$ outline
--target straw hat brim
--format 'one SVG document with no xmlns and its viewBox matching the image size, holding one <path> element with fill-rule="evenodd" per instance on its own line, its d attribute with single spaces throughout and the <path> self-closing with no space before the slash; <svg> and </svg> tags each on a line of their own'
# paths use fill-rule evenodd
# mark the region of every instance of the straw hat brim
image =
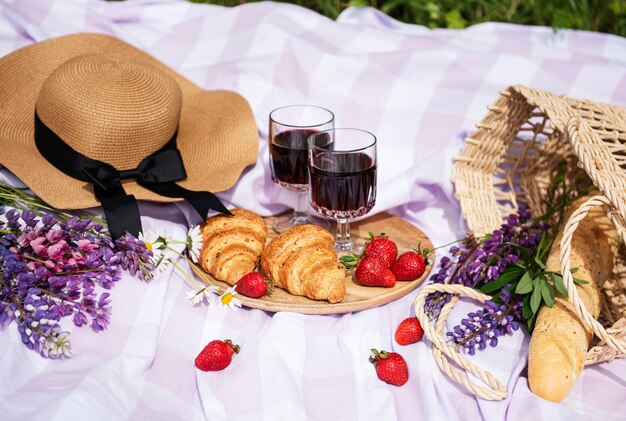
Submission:
<svg viewBox="0 0 626 421">
<path fill-rule="evenodd" d="M 50 73 L 67 60 L 80 55 L 92 53 L 122 53 L 144 61 L 175 79 L 182 91 L 182 105 L 177 144 L 182 156 L 188 178 L 177 182 L 183 187 L 192 190 L 218 192 L 226 190 L 235 184 L 244 168 L 256 162 L 258 153 L 258 135 L 253 115 L 249 105 L 243 97 L 231 91 L 205 91 L 148 54 L 118 39 L 99 34 L 74 34 L 39 42 L 17 50 L 0 59 L 0 163 L 22 180 L 35 193 L 52 206 L 61 209 L 76 209 L 99 206 L 99 202 L 95 198 L 91 184 L 69 177 L 52 166 L 39 152 L 34 141 L 34 115 L 37 98 L 42 85 Z M 163 197 L 143 188 L 133 180 L 124 180 L 123 185 L 126 192 L 141 200 L 169 202 L 180 200 Z"/>
</svg>

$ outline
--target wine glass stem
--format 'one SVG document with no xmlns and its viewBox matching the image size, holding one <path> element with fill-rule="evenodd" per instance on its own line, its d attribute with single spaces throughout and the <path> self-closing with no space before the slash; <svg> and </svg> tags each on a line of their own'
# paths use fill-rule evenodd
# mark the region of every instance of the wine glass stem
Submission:
<svg viewBox="0 0 626 421">
<path fill-rule="evenodd" d="M 352 243 L 350 237 L 350 231 L 349 220 L 345 219 L 337 219 L 337 232 L 336 236 L 335 245 L 336 250 L 341 251 L 352 251 Z"/>
<path fill-rule="evenodd" d="M 292 219 L 296 220 L 303 219 L 308 219 L 308 193 L 305 189 L 305 191 L 298 191 L 296 194 L 296 201 L 293 214 Z"/>
</svg>

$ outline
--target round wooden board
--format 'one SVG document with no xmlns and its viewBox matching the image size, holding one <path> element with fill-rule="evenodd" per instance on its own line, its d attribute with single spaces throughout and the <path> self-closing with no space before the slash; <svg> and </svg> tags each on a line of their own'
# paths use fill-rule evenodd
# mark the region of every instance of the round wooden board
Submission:
<svg viewBox="0 0 626 421">
<path fill-rule="evenodd" d="M 398 281 L 393 288 L 367 287 L 361 285 L 354 279 L 353 271 L 347 272 L 346 281 L 346 294 L 342 302 L 333 304 L 326 302 L 312 300 L 305 297 L 291 295 L 286 291 L 279 288 L 274 288 L 271 294 L 256 299 L 240 295 L 236 295 L 243 305 L 252 308 L 273 312 L 287 311 L 306 314 L 338 314 L 362 310 L 379 306 L 395 300 L 415 290 L 427 277 L 433 265 L 428 265 L 424 274 L 418 279 L 414 281 Z M 351 236 L 358 245 L 360 238 L 361 246 L 370 231 L 376 234 L 384 233 L 394 240 L 398 246 L 400 254 L 421 243 L 421 248 L 434 249 L 430 239 L 420 230 L 410 223 L 400 218 L 387 213 L 381 213 L 357 222 L 351 223 Z M 265 218 L 268 228 L 268 242 L 277 235 L 271 227 L 277 217 Z M 214 280 L 215 285 L 225 288 L 230 287 L 227 283 Z M 434 262 L 434 255 L 429 260 Z"/>
</svg>

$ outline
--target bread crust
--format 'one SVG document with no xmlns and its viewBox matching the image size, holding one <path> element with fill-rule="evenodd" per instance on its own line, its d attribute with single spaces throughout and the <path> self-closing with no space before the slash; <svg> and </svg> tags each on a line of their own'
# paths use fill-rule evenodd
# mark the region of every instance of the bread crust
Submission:
<svg viewBox="0 0 626 421">
<path fill-rule="evenodd" d="M 592 339 L 592 332 L 577 315 L 567 298 L 557 293 L 553 308 L 542 307 L 538 313 L 529 347 L 529 359 L 528 378 L 531 391 L 542 398 L 555 402 L 563 400 L 569 393 L 583 369 L 585 358 Z M 578 268 L 575 276 L 589 283 L 582 285 L 576 285 L 577 291 L 587 310 L 597 319 L 602 305 L 602 299 L 600 287 L 609 277 L 613 270 L 615 250 L 618 243 L 617 233 L 603 208 L 599 206 L 591 209 L 586 218 L 582 220 L 572 238 L 570 260 L 572 268 Z M 546 271 L 560 271 L 559 253 L 562 231 L 557 237 L 546 263 Z M 572 205 L 569 215 L 589 197 L 585 197 Z"/>
<path fill-rule="evenodd" d="M 329 232 L 322 228 L 314 225 L 299 225 L 288 230 L 273 239 L 264 250 L 261 257 L 261 268 L 274 284 L 294 295 L 304 296 L 316 300 L 326 300 L 332 303 L 340 302 L 345 294 L 345 272 L 338 262 L 334 246 L 334 238 Z"/>
<path fill-rule="evenodd" d="M 199 265 L 207 272 L 217 279 L 233 285 L 244 275 L 255 270 L 265 245 L 267 234 L 267 227 L 262 217 L 252 212 L 242 209 L 231 209 L 232 216 L 218 215 L 207 219 L 200 229 L 203 237 L 203 243 L 200 253 Z"/>
</svg>

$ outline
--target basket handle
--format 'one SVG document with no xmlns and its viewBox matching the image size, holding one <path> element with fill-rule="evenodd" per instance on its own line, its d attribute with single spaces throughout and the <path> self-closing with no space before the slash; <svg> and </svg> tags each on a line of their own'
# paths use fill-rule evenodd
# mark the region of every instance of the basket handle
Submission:
<svg viewBox="0 0 626 421">
<path fill-rule="evenodd" d="M 447 317 L 457 301 L 460 295 L 464 295 L 482 303 L 492 298 L 490 296 L 483 294 L 472 288 L 460 285 L 438 284 L 431 284 L 424 287 L 413 302 L 416 316 L 424 330 L 425 334 L 433 344 L 433 353 L 436 361 L 441 370 L 451 379 L 460 384 L 468 391 L 485 400 L 502 400 L 508 398 L 508 393 L 504 385 L 491 374 L 460 355 L 454 346 L 447 344 L 443 336 L 443 330 Z M 450 301 L 442 308 L 434 326 L 424 310 L 424 304 L 427 296 L 436 292 L 449 293 L 454 295 Z M 489 387 L 483 386 L 471 381 L 467 373 L 471 373 Z M 462 371 L 452 365 L 452 361 L 464 370 Z"/>
<path fill-rule="evenodd" d="M 587 326 L 591 327 L 594 333 L 611 348 L 618 353 L 626 354 L 626 343 L 607 332 L 601 324 L 588 312 L 580 298 L 571 273 L 571 264 L 570 260 L 571 250 L 571 243 L 573 235 L 579 224 L 593 207 L 601 205 L 606 205 L 611 206 L 610 200 L 603 195 L 598 195 L 592 197 L 584 202 L 570 217 L 565 225 L 560 245 L 560 255 L 561 273 L 563 277 L 563 281 L 568 292 L 568 300 L 573 306 L 576 313 L 583 321 Z"/>
</svg>

